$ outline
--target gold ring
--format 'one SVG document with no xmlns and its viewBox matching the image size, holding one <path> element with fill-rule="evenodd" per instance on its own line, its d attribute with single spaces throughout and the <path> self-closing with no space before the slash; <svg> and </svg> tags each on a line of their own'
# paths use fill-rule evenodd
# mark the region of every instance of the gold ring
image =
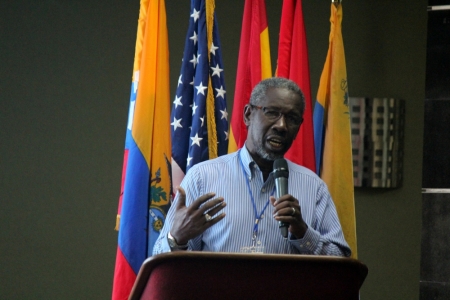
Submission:
<svg viewBox="0 0 450 300">
<path fill-rule="evenodd" d="M 292 212 L 291 216 L 295 216 L 294 215 L 296 211 L 294 207 L 290 207 L 292 208 Z"/>
<path fill-rule="evenodd" d="M 208 222 L 213 218 L 208 214 L 206 213 L 205 216 L 206 221 Z"/>
</svg>

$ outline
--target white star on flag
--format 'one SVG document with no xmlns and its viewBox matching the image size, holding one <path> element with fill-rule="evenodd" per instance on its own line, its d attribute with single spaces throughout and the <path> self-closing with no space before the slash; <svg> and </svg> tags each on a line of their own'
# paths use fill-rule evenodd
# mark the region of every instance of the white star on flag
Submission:
<svg viewBox="0 0 450 300">
<path fill-rule="evenodd" d="M 201 126 L 202 128 L 204 124 L 204 120 L 205 116 L 202 117 L 204 118 L 200 118 L 201 122 Z"/>
<path fill-rule="evenodd" d="M 194 8 L 193 13 L 190 15 L 194 20 L 195 23 L 199 18 L 200 11 L 198 11 Z"/>
<path fill-rule="evenodd" d="M 196 33 L 194 30 L 193 36 L 190 37 L 190 39 L 194 41 L 194 45 L 196 45 L 198 38 Z"/>
<path fill-rule="evenodd" d="M 179 77 L 177 87 L 181 84 L 183 83 L 181 79 L 182 79 L 182 73 Z"/>
<path fill-rule="evenodd" d="M 199 146 L 200 148 L 200 142 L 203 138 L 198 137 L 198 133 L 194 136 L 196 137 L 191 137 L 192 142 L 193 141 L 191 145 L 192 147 L 195 144 Z"/>
<path fill-rule="evenodd" d="M 181 122 L 182 118 L 181 118 L 177 120 L 174 116 L 174 120 L 171 124 L 173 127 L 174 125 L 174 132 L 179 126 L 179 128 L 183 128 L 181 124 Z"/>
<path fill-rule="evenodd" d="M 193 58 L 193 59 L 189 61 L 192 63 L 193 63 L 195 69 L 197 63 L 197 59 L 194 53 Z"/>
<path fill-rule="evenodd" d="M 214 46 L 214 43 L 211 43 L 210 54 L 211 52 L 214 56 L 215 54 L 215 50 L 219 49 L 219 47 Z"/>
<path fill-rule="evenodd" d="M 204 86 L 203 87 L 202 82 L 199 83 L 201 84 L 195 87 L 197 90 L 197 95 L 201 93 L 203 95 L 205 95 L 204 91 L 207 89 L 207 86 Z"/>
<path fill-rule="evenodd" d="M 188 155 L 187 160 L 187 165 L 190 165 L 190 161 L 192 160 L 192 157 Z"/>
<path fill-rule="evenodd" d="M 228 131 L 224 131 L 226 138 L 225 136 L 225 140 L 228 140 L 229 136 L 229 135 Z"/>
<path fill-rule="evenodd" d="M 226 91 L 224 90 L 222 84 L 220 88 L 221 89 L 216 89 L 218 88 L 214 89 L 218 92 L 217 93 L 216 97 L 222 97 L 224 100 L 224 98 Z"/>
<path fill-rule="evenodd" d="M 224 117 L 227 121 L 228 114 L 226 110 L 226 107 L 224 110 L 220 110 L 220 111 L 222 114 L 221 120 L 222 119 L 224 119 Z"/>
<path fill-rule="evenodd" d="M 198 106 L 194 103 L 192 107 L 192 115 L 194 115 L 196 110 Z"/>
<path fill-rule="evenodd" d="M 176 109 L 178 106 L 178 105 L 183 106 L 182 101 L 181 103 L 182 96 L 178 97 L 176 95 L 174 102 L 173 102 L 175 106 Z"/>
<path fill-rule="evenodd" d="M 213 74 L 211 76 L 217 75 L 220 79 L 220 72 L 221 72 L 224 70 L 220 68 L 218 63 L 217 65 L 216 63 L 216 67 L 211 67 L 212 71 L 213 69 Z"/>
</svg>

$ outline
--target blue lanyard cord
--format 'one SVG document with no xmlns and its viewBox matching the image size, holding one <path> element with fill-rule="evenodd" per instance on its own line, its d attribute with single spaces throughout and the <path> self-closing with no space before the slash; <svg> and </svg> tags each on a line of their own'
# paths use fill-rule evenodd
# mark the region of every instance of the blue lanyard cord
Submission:
<svg viewBox="0 0 450 300">
<path fill-rule="evenodd" d="M 254 197 L 250 187 L 250 184 L 246 174 L 244 165 L 241 158 L 240 153 L 241 149 L 239 149 L 238 154 L 239 159 L 243 174 L 245 178 L 248 190 L 254 210 L 255 218 L 255 223 L 253 229 L 253 239 L 256 239 L 256 235 L 258 231 L 258 225 L 261 218 L 269 203 L 269 198 L 267 201 L 264 207 L 260 213 L 258 214 Z M 271 196 L 274 194 L 275 190 L 275 185 L 274 187 Z"/>
</svg>

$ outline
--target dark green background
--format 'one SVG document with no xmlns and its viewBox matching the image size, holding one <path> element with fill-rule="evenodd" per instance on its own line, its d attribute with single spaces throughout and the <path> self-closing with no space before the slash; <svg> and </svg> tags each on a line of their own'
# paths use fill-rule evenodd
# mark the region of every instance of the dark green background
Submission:
<svg viewBox="0 0 450 300">
<path fill-rule="evenodd" d="M 0 2 L 0 172 L 0 198 L 1 204 L 0 227 L 0 298 L 5 299 L 108 299 L 111 295 L 117 238 L 114 228 L 120 189 L 122 161 L 139 5 L 139 1 L 103 1 L 9 0 Z M 421 209 L 421 183 L 427 4 L 426 0 L 410 1 L 403 0 L 391 1 L 344 0 L 343 30 L 350 96 L 390 97 L 406 99 L 404 186 L 396 190 L 357 189 L 355 195 L 359 259 L 369 266 L 369 274 L 361 291 L 361 299 L 419 299 Z M 228 102 L 231 112 L 243 9 L 243 0 L 215 0 L 223 49 Z M 304 0 L 303 9 L 308 40 L 313 97 L 316 93 L 328 46 L 330 1 Z M 166 5 L 170 41 L 171 91 L 173 97 L 180 66 L 189 13 L 189 1 L 168 1 Z M 272 62 L 276 63 L 276 50 L 282 1 L 266 0 L 272 49 Z"/>
</svg>

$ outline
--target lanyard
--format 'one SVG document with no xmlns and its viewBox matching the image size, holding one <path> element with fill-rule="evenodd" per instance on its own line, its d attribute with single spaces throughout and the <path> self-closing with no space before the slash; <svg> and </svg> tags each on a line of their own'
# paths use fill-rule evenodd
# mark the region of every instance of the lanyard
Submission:
<svg viewBox="0 0 450 300">
<path fill-rule="evenodd" d="M 240 153 L 241 149 L 239 149 L 239 151 L 238 155 L 243 174 L 246 180 L 246 182 L 248 190 L 254 210 L 255 218 L 255 223 L 253 227 L 252 243 L 254 247 L 255 245 L 256 247 L 256 240 L 258 229 L 258 225 L 261 218 L 269 203 L 269 198 L 267 201 L 264 207 L 259 214 L 258 214 L 254 197 L 253 196 L 252 190 L 251 190 L 249 181 L 246 174 L 244 165 L 241 158 Z M 275 190 L 275 185 L 274 187 L 271 196 L 274 194 Z"/>
</svg>

